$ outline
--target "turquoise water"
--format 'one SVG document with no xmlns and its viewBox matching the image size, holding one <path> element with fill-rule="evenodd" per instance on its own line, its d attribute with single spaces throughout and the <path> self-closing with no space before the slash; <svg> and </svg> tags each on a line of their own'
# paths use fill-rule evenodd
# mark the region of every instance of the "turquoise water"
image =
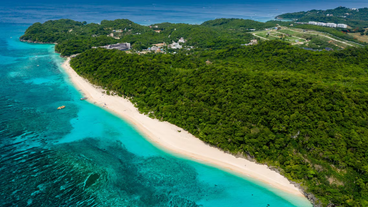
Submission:
<svg viewBox="0 0 368 207">
<path fill-rule="evenodd" d="M 147 141 L 132 126 L 115 116 L 87 102 L 78 100 L 84 95 L 74 88 L 61 68 L 62 59 L 55 53 L 53 45 L 45 45 L 22 43 L 17 39 L 28 26 L 19 24 L 0 24 L 0 104 L 1 108 L 0 113 L 0 206 L 175 206 L 268 206 L 286 207 L 297 206 L 311 206 L 307 200 L 290 195 L 254 180 L 241 178 L 219 169 L 172 155 L 157 148 Z M 62 105 L 67 107 L 62 110 L 55 109 Z"/>
</svg>

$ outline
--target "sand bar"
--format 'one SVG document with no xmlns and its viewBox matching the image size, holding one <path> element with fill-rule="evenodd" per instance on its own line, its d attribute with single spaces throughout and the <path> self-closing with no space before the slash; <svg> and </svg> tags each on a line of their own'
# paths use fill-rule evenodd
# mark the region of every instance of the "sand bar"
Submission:
<svg viewBox="0 0 368 207">
<path fill-rule="evenodd" d="M 89 102 L 102 107 L 111 112 L 119 116 L 130 123 L 148 139 L 153 144 L 167 151 L 203 163 L 209 164 L 239 175 L 256 179 L 273 187 L 295 195 L 305 197 L 300 190 L 288 181 L 288 179 L 274 171 L 270 170 L 266 165 L 258 164 L 243 158 L 238 158 L 206 144 L 181 128 L 167 122 L 162 122 L 156 119 L 152 119 L 145 115 L 139 113 L 132 103 L 128 100 L 118 96 L 109 96 L 103 93 L 103 90 L 93 85 L 83 78 L 78 75 L 69 65 L 70 57 L 61 65 L 69 76 L 72 83 L 85 94 Z"/>
</svg>

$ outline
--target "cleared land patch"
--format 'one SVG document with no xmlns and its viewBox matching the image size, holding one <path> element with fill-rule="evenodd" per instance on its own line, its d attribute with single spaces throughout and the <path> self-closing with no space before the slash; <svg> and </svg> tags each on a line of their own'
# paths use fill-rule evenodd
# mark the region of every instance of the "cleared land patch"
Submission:
<svg viewBox="0 0 368 207">
<path fill-rule="evenodd" d="M 343 49 L 350 46 L 354 47 L 358 47 L 358 45 L 354 43 L 342 40 L 334 37 L 326 33 L 310 30 L 299 29 L 293 28 L 283 27 L 277 30 L 273 29 L 254 32 L 253 35 L 260 38 L 264 40 L 282 40 L 290 43 L 293 45 L 298 45 L 302 47 L 306 47 L 314 49 L 328 49 L 330 48 L 335 50 L 338 49 Z M 367 40 L 368 42 L 368 36 L 366 36 Z"/>
<path fill-rule="evenodd" d="M 351 36 L 352 36 L 358 40 L 364 42 L 368 43 L 368 37 L 367 33 L 364 35 L 359 34 L 361 33 L 347 33 Z"/>
</svg>

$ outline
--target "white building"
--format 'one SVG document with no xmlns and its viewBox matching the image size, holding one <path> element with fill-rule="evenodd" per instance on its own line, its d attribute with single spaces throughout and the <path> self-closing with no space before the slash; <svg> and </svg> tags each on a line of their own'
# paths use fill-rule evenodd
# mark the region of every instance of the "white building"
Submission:
<svg viewBox="0 0 368 207">
<path fill-rule="evenodd" d="M 257 39 L 253 39 L 249 42 L 253 45 L 258 44 L 258 40 Z"/>
<path fill-rule="evenodd" d="M 311 21 L 309 21 L 309 24 L 312 25 L 317 25 L 317 22 Z"/>
<path fill-rule="evenodd" d="M 183 37 L 181 37 L 178 42 L 181 43 L 185 43 L 185 41 Z"/>
<path fill-rule="evenodd" d="M 337 27 L 342 28 L 347 28 L 347 25 L 345 24 L 337 24 Z"/>
<path fill-rule="evenodd" d="M 327 26 L 327 24 L 322 22 L 318 22 L 317 25 L 320 26 Z"/>
<path fill-rule="evenodd" d="M 333 23 L 327 23 L 327 27 L 329 27 L 336 28 L 337 26 L 337 24 Z"/>
<path fill-rule="evenodd" d="M 181 49 L 182 47 L 179 43 L 178 41 L 178 43 L 174 42 L 172 44 L 168 45 L 169 48 L 174 49 Z"/>
<path fill-rule="evenodd" d="M 114 44 L 105 46 L 100 46 L 101 48 L 110 49 L 117 49 L 122 51 L 131 49 L 131 44 L 129 43 L 116 43 L 118 44 Z"/>
</svg>

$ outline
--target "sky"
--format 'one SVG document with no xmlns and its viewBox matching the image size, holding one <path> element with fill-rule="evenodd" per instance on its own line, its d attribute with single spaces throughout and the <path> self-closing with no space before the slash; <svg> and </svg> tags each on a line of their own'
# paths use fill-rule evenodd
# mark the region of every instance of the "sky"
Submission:
<svg viewBox="0 0 368 207">
<path fill-rule="evenodd" d="M 363 8 L 361 7 L 368 7 L 368 0 L 362 0 L 345 1 L 337 0 L 311 0 L 307 1 L 283 0 L 279 1 L 261 0 L 230 0 L 226 1 L 210 0 L 161 1 L 153 0 L 136 1 L 114 0 L 64 0 L 60 3 L 56 3 L 49 0 L 34 0 L 30 1 L 20 0 L 3 2 L 0 6 L 0 23 L 26 23 L 43 22 L 52 19 L 68 18 L 80 21 L 94 22 L 97 23 L 104 19 L 111 20 L 121 18 L 125 18 L 141 24 L 151 24 L 161 22 L 186 23 L 199 24 L 207 20 L 218 18 L 235 18 L 252 19 L 260 21 L 267 21 L 282 13 L 293 12 L 315 9 L 331 9 L 339 6 Z"/>
</svg>

